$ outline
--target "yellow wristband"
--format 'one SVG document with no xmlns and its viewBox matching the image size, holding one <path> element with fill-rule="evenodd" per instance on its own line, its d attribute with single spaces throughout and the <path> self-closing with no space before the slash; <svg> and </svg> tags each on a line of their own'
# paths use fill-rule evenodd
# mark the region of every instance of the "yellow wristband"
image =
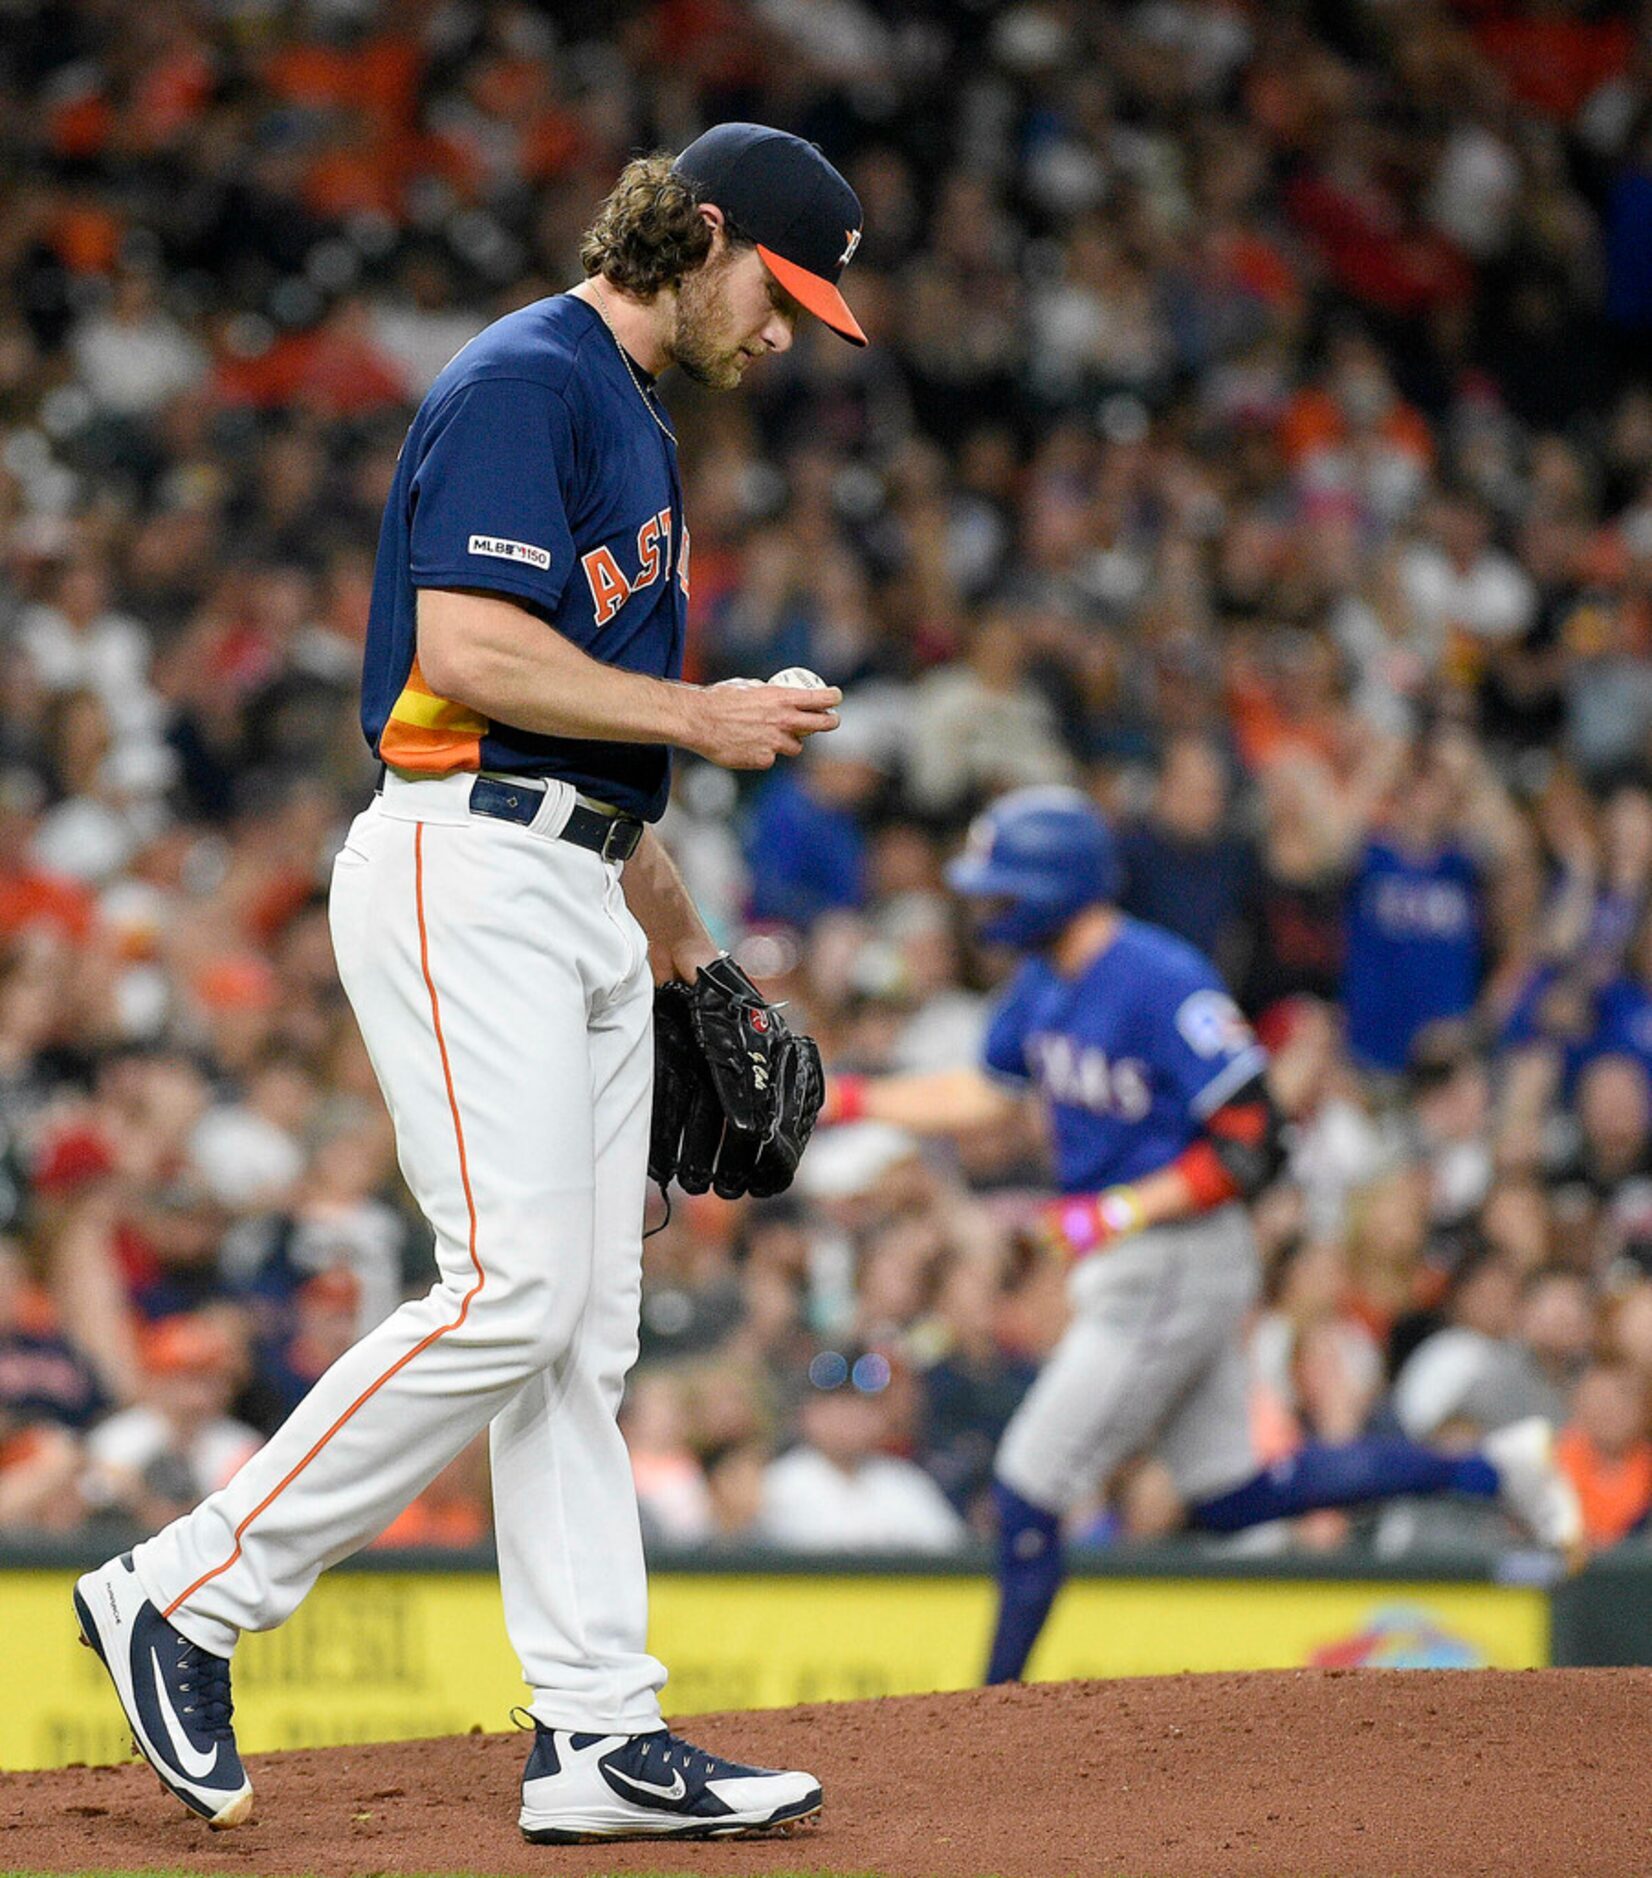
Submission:
<svg viewBox="0 0 1652 1878">
<path fill-rule="evenodd" d="M 1119 1236 L 1139 1230 L 1145 1223 L 1145 1209 L 1133 1185 L 1122 1185 L 1108 1190 L 1100 1196 L 1097 1207 L 1098 1215 L 1110 1234 Z"/>
</svg>

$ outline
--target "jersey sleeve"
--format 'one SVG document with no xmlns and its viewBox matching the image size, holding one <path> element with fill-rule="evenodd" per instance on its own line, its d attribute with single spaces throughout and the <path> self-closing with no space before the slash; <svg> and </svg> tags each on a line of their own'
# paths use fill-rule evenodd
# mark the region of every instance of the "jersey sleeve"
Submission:
<svg viewBox="0 0 1652 1878">
<path fill-rule="evenodd" d="M 1157 1006 L 1155 1055 L 1158 1068 L 1194 1119 L 1202 1122 L 1267 1067 L 1267 1056 L 1238 1007 L 1213 973 L 1188 970 L 1177 974 Z"/>
<path fill-rule="evenodd" d="M 411 483 L 410 572 L 414 587 L 474 587 L 525 600 L 549 614 L 557 607 L 576 559 L 568 518 L 567 490 L 573 467 L 572 425 L 566 405 L 556 391 L 525 379 L 477 380 L 456 390 L 433 418 Z"/>
<path fill-rule="evenodd" d="M 1024 969 L 1012 982 L 989 1015 L 982 1050 L 982 1065 L 990 1076 L 1022 1086 L 1031 1083 L 1031 1071 L 1026 1061 L 1025 1046 L 1029 1019 L 1030 981 Z"/>
</svg>

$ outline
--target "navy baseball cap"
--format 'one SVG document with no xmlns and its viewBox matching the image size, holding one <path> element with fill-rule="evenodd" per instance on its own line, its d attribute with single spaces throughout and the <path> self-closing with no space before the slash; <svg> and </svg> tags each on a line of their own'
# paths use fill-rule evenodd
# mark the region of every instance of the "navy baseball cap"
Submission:
<svg viewBox="0 0 1652 1878">
<path fill-rule="evenodd" d="M 747 123 L 725 123 L 706 132 L 677 156 L 673 170 L 698 184 L 702 200 L 715 204 L 740 233 L 750 238 L 775 278 L 799 303 L 850 342 L 864 346 L 867 338 L 836 285 L 860 242 L 864 214 L 854 191 L 816 146 L 783 131 Z"/>
</svg>

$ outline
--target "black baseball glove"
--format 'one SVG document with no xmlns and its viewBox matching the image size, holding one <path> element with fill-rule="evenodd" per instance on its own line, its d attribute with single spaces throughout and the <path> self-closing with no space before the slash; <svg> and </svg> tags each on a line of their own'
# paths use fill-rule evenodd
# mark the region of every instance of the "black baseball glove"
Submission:
<svg viewBox="0 0 1652 1878">
<path fill-rule="evenodd" d="M 692 985 L 675 981 L 657 989 L 655 1004 L 655 1083 L 648 1172 L 663 1187 L 674 1178 L 686 1193 L 713 1191 L 723 1198 L 768 1197 L 788 1188 L 823 1101 L 824 1083 L 818 1049 L 811 1038 L 793 1033 L 778 1010 L 768 1004 L 739 967 L 726 956 L 699 970 Z"/>
</svg>

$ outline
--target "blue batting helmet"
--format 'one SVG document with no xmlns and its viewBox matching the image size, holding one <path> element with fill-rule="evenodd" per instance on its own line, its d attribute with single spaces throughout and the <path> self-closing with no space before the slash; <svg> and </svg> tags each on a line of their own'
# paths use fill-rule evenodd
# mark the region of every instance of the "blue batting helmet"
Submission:
<svg viewBox="0 0 1652 1878">
<path fill-rule="evenodd" d="M 1062 787 L 1029 787 L 1010 792 L 990 805 L 972 824 L 964 850 L 946 869 L 947 882 L 963 896 L 999 899 L 1007 904 L 981 924 L 981 936 L 991 942 L 1032 949 L 1050 940 L 1085 906 L 1115 899 L 1120 888 L 1119 865 L 1112 831 L 1098 808 L 1078 790 Z"/>
</svg>

